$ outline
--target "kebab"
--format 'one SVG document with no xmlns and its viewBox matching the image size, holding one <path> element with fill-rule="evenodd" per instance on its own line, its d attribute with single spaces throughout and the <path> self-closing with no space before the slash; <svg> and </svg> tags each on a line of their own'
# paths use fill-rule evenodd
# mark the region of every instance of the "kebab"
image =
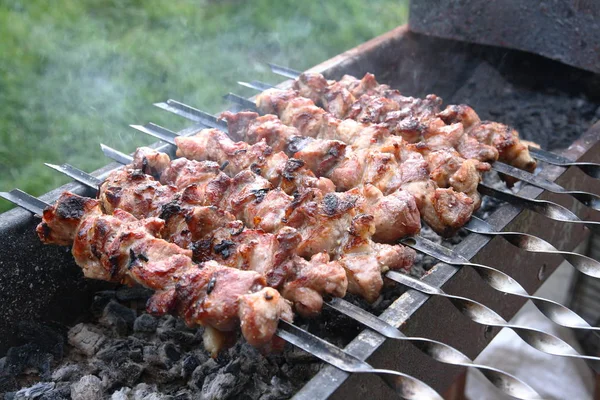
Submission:
<svg viewBox="0 0 600 400">
<path fill-rule="evenodd" d="M 348 118 L 367 123 L 382 123 L 396 134 L 403 136 L 409 141 L 416 142 L 421 138 L 428 142 L 433 140 L 439 142 L 439 130 L 446 126 L 461 124 L 461 134 L 448 141 L 445 136 L 441 141 L 445 141 L 450 147 L 455 147 L 464 158 L 475 158 L 481 161 L 492 162 L 498 160 L 531 172 L 535 170 L 536 162 L 530 155 L 526 142 L 521 141 L 517 131 L 504 124 L 488 121 L 482 121 L 474 110 L 467 105 L 449 105 L 441 111 L 442 99 L 431 94 L 422 99 L 404 96 L 397 90 L 392 89 L 387 85 L 379 84 L 373 75 L 368 73 L 361 79 L 346 75 L 339 81 L 328 81 L 320 73 L 302 73 L 294 83 L 294 87 L 304 97 L 309 98 L 339 118 Z"/>
<path fill-rule="evenodd" d="M 299 96 L 297 92 L 293 90 L 284 91 L 277 89 L 270 89 L 257 96 L 257 107 L 264 113 L 273 113 L 279 116 L 284 124 L 295 126 L 303 136 L 332 139 L 338 139 L 352 146 L 358 160 L 364 159 L 362 153 L 376 145 L 385 152 L 393 152 L 393 149 L 402 149 L 402 154 L 396 157 L 401 163 L 405 157 L 410 158 L 418 157 L 417 153 L 426 156 L 426 162 L 432 177 L 445 186 L 453 183 L 448 179 L 444 179 L 461 170 L 460 174 L 464 177 L 471 177 L 468 193 L 474 202 L 473 208 L 477 208 L 480 202 L 479 195 L 476 190 L 476 185 L 481 178 L 481 173 L 490 169 L 490 164 L 473 159 L 465 160 L 455 151 L 449 149 L 446 145 L 438 146 L 433 143 L 427 144 L 407 145 L 399 136 L 393 136 L 387 128 L 380 124 L 370 124 L 358 122 L 350 119 L 340 120 L 315 105 L 312 100 Z M 438 133 L 445 138 L 461 135 L 456 126 L 449 129 L 439 127 Z M 464 190 L 459 183 L 457 190 Z M 437 176 L 439 170 L 445 173 Z M 447 170 L 450 164 L 452 169 Z"/>
<path fill-rule="evenodd" d="M 407 191 L 414 197 L 424 220 L 440 234 L 451 235 L 468 220 L 477 203 L 467 196 L 450 189 L 440 189 L 429 178 L 425 161 L 421 155 L 406 148 L 399 137 L 388 137 L 391 143 L 375 148 L 375 144 L 356 153 L 344 143 L 337 140 L 315 140 L 301 136 L 294 135 L 297 131 L 285 126 L 276 116 L 270 115 L 260 117 L 255 113 L 224 114 L 222 116 L 228 120 L 230 134 L 252 144 L 241 142 L 234 143 L 227 135 L 217 130 L 204 130 L 191 137 L 176 137 L 175 141 L 178 147 L 178 155 L 193 159 L 212 159 L 222 162 L 230 157 L 243 157 L 253 151 L 247 151 L 234 155 L 226 149 L 241 147 L 250 148 L 265 141 L 278 151 L 285 149 L 299 159 L 318 176 L 327 176 L 333 180 L 338 190 L 351 190 L 360 191 L 373 186 L 383 192 L 378 197 L 389 195 L 407 198 Z M 403 224 L 388 224 L 389 228 L 378 232 L 388 232 L 394 240 L 403 236 L 407 233 L 402 231 Z M 479 194 L 473 189 L 478 203 Z M 397 161 L 398 157 L 403 157 L 402 163 Z M 391 222 L 397 219 L 388 219 L 382 220 Z M 479 179 L 476 175 L 475 188 Z M 252 161 L 247 159 L 246 164 Z"/>
<path fill-rule="evenodd" d="M 44 210 L 42 222 L 37 227 L 38 236 L 44 244 L 72 245 L 72 254 L 86 277 L 112 282 L 135 283 L 157 291 L 147 304 L 148 311 L 154 314 L 174 313 L 182 317 L 189 326 L 205 325 L 204 340 L 205 348 L 214 355 L 232 338 L 239 326 L 245 339 L 251 344 L 258 347 L 270 345 L 279 320 L 292 321 L 293 316 L 289 302 L 281 297 L 277 290 L 267 286 L 264 276 L 254 271 L 244 271 L 224 266 L 214 261 L 196 264 L 191 260 L 192 251 L 168 242 L 159 237 L 165 222 L 155 217 L 139 219 L 123 210 L 115 210 L 111 216 L 102 212 L 99 201 L 64 192 L 55 204 Z"/>
<path fill-rule="evenodd" d="M 323 295 L 343 296 L 346 281 L 339 265 L 343 267 L 348 278 L 348 290 L 372 302 L 378 298 L 383 285 L 381 273 L 389 269 L 403 269 L 411 267 L 415 252 L 402 246 L 376 243 L 371 240 L 374 228 L 372 216 L 357 211 L 355 205 L 358 200 L 357 196 L 334 193 L 323 195 L 313 189 L 294 198 L 281 193 L 279 189 L 270 190 L 269 182 L 245 169 L 232 179 L 223 174 L 216 163 L 179 159 L 167 164 L 162 164 L 163 171 L 160 177 L 167 183 L 183 182 L 190 183 L 193 176 L 200 177 L 205 176 L 204 182 L 197 182 L 183 189 L 175 200 L 156 199 L 155 193 L 161 188 L 161 184 L 146 174 L 143 183 L 131 184 L 131 176 L 140 175 L 140 170 L 128 168 L 114 173 L 106 179 L 100 190 L 99 198 L 108 212 L 118 207 L 134 213 L 140 203 L 157 215 L 167 219 L 166 227 L 179 226 L 187 237 L 182 242 L 193 246 L 201 255 L 206 247 L 210 250 L 210 242 L 195 240 L 189 217 L 178 212 L 183 205 L 217 206 L 231 210 L 237 206 L 236 212 L 247 225 L 254 224 L 260 229 L 272 228 L 271 232 L 280 235 L 291 227 L 295 228 L 299 234 L 298 242 L 291 246 L 298 255 L 311 261 L 306 261 L 297 257 L 292 265 L 296 283 L 287 279 L 282 289 L 284 296 L 294 299 L 297 310 L 306 314 L 314 314 L 320 310 Z M 227 254 L 238 248 L 244 250 L 245 258 L 253 258 L 257 266 L 264 257 L 259 246 L 253 245 L 250 253 L 246 246 L 234 246 L 241 239 L 233 237 L 211 243 L 220 243 L 216 253 L 226 250 Z M 139 149 L 131 167 L 144 166 L 149 170 L 158 170 L 166 155 L 158 157 L 149 149 Z M 283 268 L 273 268 L 268 280 L 276 286 L 290 273 Z M 267 193 L 248 190 L 242 185 L 236 185 L 240 174 L 244 174 L 244 179 L 266 189 Z M 288 199 L 286 204 L 268 204 L 269 192 L 278 192 L 279 199 Z M 207 174 L 198 173 L 207 168 L 212 168 L 215 179 L 206 179 Z M 146 206 L 156 200 L 162 207 Z M 243 199 L 247 205 L 242 208 L 238 199 Z M 231 248 L 223 248 L 222 243 L 229 244 Z M 336 262 L 329 262 L 330 255 Z M 317 293 L 308 293 L 311 288 Z M 171 223 L 172 218 L 179 222 Z"/>
</svg>

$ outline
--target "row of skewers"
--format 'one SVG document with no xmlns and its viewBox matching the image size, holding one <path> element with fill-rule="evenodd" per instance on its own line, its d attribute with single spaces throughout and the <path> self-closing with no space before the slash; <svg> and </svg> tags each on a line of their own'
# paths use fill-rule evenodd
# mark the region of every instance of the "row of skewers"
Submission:
<svg viewBox="0 0 600 400">
<path fill-rule="evenodd" d="M 336 83 L 309 73 L 297 79 L 294 90 L 269 89 L 257 97 L 257 106 L 266 116 L 253 112 L 223 113 L 229 133 L 216 129 L 204 129 L 193 136 L 176 138 L 178 159 L 171 161 L 168 155 L 144 147 L 137 150 L 130 165 L 111 174 L 100 187 L 98 199 L 89 199 L 66 193 L 46 211 L 37 232 L 44 243 L 73 244 L 73 254 L 87 277 L 118 282 L 142 284 L 158 291 L 147 306 L 152 313 L 179 313 L 190 325 L 205 325 L 205 347 L 214 354 L 234 341 L 238 324 L 247 342 L 268 349 L 282 345 L 273 337 L 279 320 L 292 321 L 292 309 L 306 317 L 320 313 L 324 297 L 343 297 L 347 291 L 375 302 L 383 287 L 382 272 L 409 269 L 414 259 L 414 251 L 397 243 L 399 239 L 419 233 L 421 218 L 440 235 L 450 236 L 462 227 L 482 202 L 476 188 L 483 174 L 497 158 L 530 172 L 536 165 L 515 131 L 498 123 L 482 123 L 468 106 L 450 106 L 440 111 L 441 100 L 433 95 L 423 99 L 405 98 L 368 75 L 361 80 L 346 78 Z"/>
</svg>

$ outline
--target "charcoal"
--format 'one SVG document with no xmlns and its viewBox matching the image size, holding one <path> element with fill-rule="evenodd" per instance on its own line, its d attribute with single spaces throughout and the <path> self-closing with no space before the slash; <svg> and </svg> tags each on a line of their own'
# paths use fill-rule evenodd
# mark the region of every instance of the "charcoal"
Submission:
<svg viewBox="0 0 600 400">
<path fill-rule="evenodd" d="M 28 344 L 13 347 L 8 350 L 4 363 L 4 372 L 11 375 L 17 375 L 27 368 L 36 369 L 43 380 L 49 378 L 51 364 L 53 360 L 52 354 L 46 352 L 39 348 L 37 344 L 28 343 Z"/>
<path fill-rule="evenodd" d="M 71 384 L 71 396 L 73 400 L 103 400 L 103 391 L 102 384 L 101 380 L 97 377 L 93 375 L 85 375 L 78 382 Z"/>
<path fill-rule="evenodd" d="M 112 363 L 110 367 L 105 369 L 99 374 L 102 379 L 103 386 L 111 388 L 118 386 L 132 386 L 139 381 L 141 376 L 144 371 L 144 367 L 141 365 L 128 360 L 116 365 Z"/>
<path fill-rule="evenodd" d="M 106 340 L 105 336 L 96 328 L 91 325 L 80 323 L 69 330 L 68 339 L 69 344 L 87 356 L 92 356 L 99 350 Z"/>
<path fill-rule="evenodd" d="M 11 391 L 16 390 L 19 386 L 17 381 L 13 375 L 0 375 L 0 393 L 7 393 Z"/>
<path fill-rule="evenodd" d="M 174 362 L 178 361 L 181 357 L 181 354 L 179 350 L 173 343 L 168 342 L 159 348 L 159 356 L 162 363 L 168 368 L 172 366 Z"/>
<path fill-rule="evenodd" d="M 47 393 L 53 390 L 55 386 L 55 382 L 39 382 L 28 388 L 24 388 L 16 392 L 14 399 L 16 400 L 29 399 L 33 399 L 38 398 Z"/>
<path fill-rule="evenodd" d="M 133 327 L 134 322 L 136 318 L 136 312 L 130 308 L 126 307 L 115 301 L 110 301 L 105 307 L 103 311 L 102 316 L 99 320 L 101 324 L 112 329 L 117 334 L 123 336 L 127 334 Z"/>
<path fill-rule="evenodd" d="M 33 321 L 21 321 L 18 325 L 18 337 L 25 342 L 34 343 L 40 350 L 52 354 L 55 359 L 59 360 L 62 358 L 65 339 L 64 335 L 49 327 Z"/>
<path fill-rule="evenodd" d="M 219 365 L 214 359 L 210 358 L 194 370 L 191 377 L 189 381 L 189 385 L 194 388 L 198 390 L 202 390 L 202 389 L 206 376 L 210 374 L 219 369 Z"/>
<path fill-rule="evenodd" d="M 202 387 L 201 399 L 210 400 L 222 399 L 223 400 L 232 398 L 239 393 L 240 393 L 249 378 L 248 376 L 236 376 L 230 373 L 222 373 L 221 372 L 211 375 L 206 378 Z"/>
<path fill-rule="evenodd" d="M 111 396 L 111 400 L 128 400 L 129 398 L 129 394 L 131 393 L 131 389 L 128 387 L 124 387 L 114 392 Z"/>
<path fill-rule="evenodd" d="M 80 365 L 76 364 L 67 364 L 55 370 L 52 375 L 52 380 L 56 382 L 59 381 L 68 381 L 79 380 L 84 374 L 84 372 Z"/>
<path fill-rule="evenodd" d="M 120 301 L 125 302 L 135 300 L 141 300 L 145 302 L 153 293 L 152 289 L 148 289 L 141 286 L 137 286 L 131 287 L 124 286 L 116 289 L 116 299 Z"/>
<path fill-rule="evenodd" d="M 176 330 L 169 330 L 167 331 L 163 331 L 159 333 L 159 338 L 164 341 L 173 341 L 178 343 L 187 345 L 191 345 L 199 343 L 199 336 L 194 333 Z"/>
<path fill-rule="evenodd" d="M 182 363 L 182 377 L 187 379 L 200 364 L 200 360 L 196 355 L 192 354 L 191 354 L 184 357 Z"/>
<path fill-rule="evenodd" d="M 157 330 L 158 323 L 157 319 L 147 313 L 143 313 L 135 319 L 133 326 L 134 333 L 135 332 L 153 333 Z"/>
<path fill-rule="evenodd" d="M 101 360 L 107 362 L 118 362 L 122 360 L 127 358 L 127 354 L 129 350 L 128 343 L 124 340 L 115 340 L 106 345 L 103 349 L 97 352 L 96 357 Z"/>
<path fill-rule="evenodd" d="M 165 397 L 157 393 L 157 389 L 156 385 L 149 385 L 145 383 L 141 383 L 134 387 L 130 396 L 130 399 L 135 400 L 163 400 Z"/>
<path fill-rule="evenodd" d="M 172 395 L 172 399 L 175 400 L 192 400 L 194 397 L 192 393 L 188 390 L 184 389 L 179 391 Z"/>
<path fill-rule="evenodd" d="M 93 301 L 90 310 L 94 316 L 98 317 L 102 315 L 103 310 L 108 303 L 116 298 L 116 292 L 113 290 L 106 290 L 104 291 L 100 291 L 95 293 Z"/>
<path fill-rule="evenodd" d="M 162 365 L 159 355 L 159 354 L 158 350 L 155 345 L 148 345 L 143 347 L 143 358 L 144 362 L 145 362 L 152 365 Z"/>
</svg>

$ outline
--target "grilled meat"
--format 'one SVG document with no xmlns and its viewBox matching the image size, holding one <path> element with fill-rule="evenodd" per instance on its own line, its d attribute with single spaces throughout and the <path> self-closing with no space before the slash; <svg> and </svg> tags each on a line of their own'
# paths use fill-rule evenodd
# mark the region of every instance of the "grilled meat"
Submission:
<svg viewBox="0 0 600 400">
<path fill-rule="evenodd" d="M 139 219 L 124 211 L 118 209 L 111 215 L 102 214 L 99 201 L 82 197 L 66 192 L 57 201 L 55 205 L 47 208 L 37 230 L 41 240 L 47 244 L 66 244 L 68 236 L 73 238 L 73 254 L 77 263 L 81 266 L 86 277 L 116 282 L 137 283 L 159 292 L 148 303 L 148 312 L 159 313 L 174 312 L 183 317 L 190 326 L 198 325 L 209 326 L 213 335 L 236 330 L 240 325 L 242 333 L 248 342 L 256 346 L 267 345 L 273 336 L 279 319 L 292 320 L 290 304 L 282 298 L 277 290 L 266 286 L 265 276 L 253 271 L 244 271 L 224 266 L 214 261 L 209 261 L 199 265 L 192 262 L 190 250 L 183 249 L 158 237 L 165 222 L 155 217 Z"/>
<path fill-rule="evenodd" d="M 331 125 L 335 118 L 316 106 L 308 99 L 300 98 L 292 91 L 269 90 L 264 92 L 257 99 L 260 108 L 267 112 L 273 112 L 293 117 L 295 112 L 303 114 L 302 126 L 306 125 L 306 120 L 311 119 L 314 123 L 309 124 L 316 131 L 307 136 L 289 136 L 293 131 L 274 122 L 272 116 L 260 116 L 247 112 L 239 117 L 228 112 L 221 115 L 230 125 L 230 134 L 240 139 L 249 141 L 259 137 L 251 133 L 259 128 L 262 120 L 267 120 L 272 130 L 262 129 L 260 137 L 277 148 L 284 148 L 287 142 L 287 152 L 293 152 L 293 157 L 300 159 L 318 176 L 325 176 L 332 180 L 338 190 L 347 190 L 365 184 L 372 184 L 386 196 L 401 189 L 409 192 L 414 196 L 422 218 L 441 235 L 451 235 L 467 221 L 480 202 L 480 197 L 476 190 L 463 184 L 456 186 L 470 191 L 461 194 L 450 188 L 438 188 L 434 181 L 420 185 L 411 184 L 417 180 L 430 181 L 428 174 L 428 165 L 421 153 L 427 153 L 424 148 L 406 144 L 401 138 L 390 135 L 386 128 L 375 125 L 364 125 L 352 120 L 345 120 Z M 444 212 L 445 207 L 436 206 L 432 201 L 442 196 L 446 198 L 453 197 L 452 203 L 457 206 L 454 220 L 438 213 Z M 489 169 L 489 164 L 478 163 L 477 168 L 466 171 L 473 174 L 471 181 L 479 182 L 481 170 Z M 295 100 L 306 104 L 302 111 L 291 108 Z M 448 186 L 467 179 L 462 176 L 454 180 L 447 179 Z M 385 228 L 375 232 L 386 232 Z M 282 122 L 287 123 L 282 117 Z"/>
<path fill-rule="evenodd" d="M 254 144 L 250 145 L 245 142 L 234 142 L 222 132 L 216 129 L 204 129 L 191 137 L 177 137 L 178 154 L 194 160 L 210 160 L 222 164 L 234 159 L 239 161 L 228 164 L 256 166 L 255 160 L 260 159 L 263 166 L 259 168 L 260 175 L 271 177 L 270 181 L 282 188 L 289 187 L 289 182 L 295 181 L 299 183 L 291 187 L 313 187 L 317 189 L 325 187 L 321 192 L 327 194 L 333 185 L 330 179 L 320 178 L 320 182 L 327 182 L 327 184 L 310 184 L 316 180 L 311 170 L 318 174 L 334 177 L 339 190 L 355 187 L 352 192 L 360 200 L 357 204 L 360 212 L 376 216 L 374 240 L 391 244 L 403 237 L 417 233 L 420 229 L 420 219 L 416 205 L 409 193 L 395 193 L 403 191 L 398 186 L 389 191 L 390 195 L 384 196 L 380 189 L 370 184 L 362 185 L 359 177 L 348 186 L 342 186 L 334 170 L 345 153 L 345 145 L 337 141 L 321 141 L 317 143 L 305 143 L 304 150 L 297 153 L 301 159 L 294 158 L 288 159 L 283 152 L 273 153 L 269 150 L 265 151 L 265 138 Z M 272 120 L 267 122 L 273 129 L 268 137 L 276 143 L 284 141 L 273 133 L 291 130 L 280 122 L 276 124 Z M 285 166 L 274 170 L 268 166 L 275 155 L 279 161 L 286 157 Z M 219 143 L 222 143 L 224 148 L 245 148 L 249 150 L 233 155 L 219 149 Z M 309 151 L 308 146 L 316 147 L 314 152 Z M 266 129 L 261 130 L 267 136 Z M 247 122 L 253 122 L 248 117 Z M 239 171 L 234 168 L 231 172 Z M 260 129 L 264 127 L 254 125 Z M 245 158 L 246 162 L 239 162 Z M 376 178 L 371 181 L 377 183 Z"/>
<path fill-rule="evenodd" d="M 229 185 L 217 184 L 224 174 L 211 163 L 203 167 L 199 162 L 188 162 L 189 168 L 182 167 L 182 163 L 177 161 L 163 166 L 166 178 L 178 182 L 192 183 L 192 174 L 198 177 L 198 182 L 180 191 L 173 186 L 165 186 L 148 175 L 142 174 L 140 170 L 128 168 L 116 171 L 110 175 L 100 189 L 99 198 L 105 209 L 111 213 L 123 209 L 138 217 L 157 216 L 166 221 L 161 232 L 163 238 L 184 248 L 193 250 L 193 260 L 200 262 L 214 259 L 227 266 L 259 272 L 268 279 L 272 275 L 280 276 L 278 289 L 289 280 L 297 280 L 295 264 L 301 260 L 294 257 L 302 237 L 298 231 L 282 224 L 282 210 L 270 207 L 259 209 L 247 205 L 237 214 L 254 221 L 262 217 L 261 227 L 272 227 L 271 232 L 279 231 L 278 235 L 255 229 L 246 229 L 243 222 L 236 219 L 234 215 L 219 208 L 225 199 L 245 198 L 246 194 L 236 197 L 226 190 L 232 188 L 233 183 L 228 179 Z M 328 296 L 337 293 L 345 294 L 347 282 L 344 276 L 329 287 L 319 285 L 315 288 L 309 287 L 314 296 Z M 302 264 L 307 268 L 338 270 L 343 276 L 343 270 L 340 264 L 332 260 L 322 264 L 317 260 Z M 137 165 L 153 153 L 147 148 L 140 157 L 135 159 Z M 313 315 L 321 309 L 310 310 L 305 306 L 300 306 L 301 312 Z M 150 195 L 157 192 L 170 193 L 169 199 Z M 117 196 L 106 196 L 108 190 L 120 194 Z M 188 177 L 174 175 L 174 169 L 181 172 Z M 256 175 L 244 173 L 243 177 L 250 178 Z M 278 191 L 277 196 L 291 198 Z M 253 213 L 253 218 L 244 212 Z M 313 281 L 304 283 L 311 286 Z M 244 187 L 237 184 L 236 189 Z M 148 201 L 139 201 L 140 197 Z"/>
<path fill-rule="evenodd" d="M 317 190 L 306 190 L 291 197 L 277 189 L 270 190 L 270 184 L 263 178 L 245 169 L 232 178 L 227 177 L 215 167 L 213 180 L 205 179 L 206 175 L 202 174 L 201 182 L 189 186 L 179 192 L 177 201 L 168 204 L 167 210 L 181 208 L 185 209 L 202 210 L 201 215 L 210 215 L 211 207 L 226 211 L 249 226 L 281 236 L 293 227 L 299 236 L 297 245 L 292 246 L 296 254 L 309 260 L 314 269 L 323 268 L 340 271 L 348 255 L 343 252 L 343 244 L 355 242 L 356 221 L 362 221 L 364 214 L 361 210 L 375 204 L 379 205 L 378 212 L 372 217 L 374 221 L 384 221 L 391 227 L 387 210 L 410 207 L 412 199 L 405 194 L 383 197 L 374 187 L 362 194 L 360 190 L 344 193 L 323 193 Z M 190 217 L 182 218 L 178 211 L 170 215 L 164 211 L 157 213 L 167 220 L 167 226 L 176 226 L 175 232 L 185 232 L 186 236 L 175 236 L 182 245 L 195 247 L 195 258 L 208 257 L 230 266 L 247 266 L 266 274 L 268 280 L 280 280 L 276 287 L 286 284 L 280 278 L 282 274 L 289 280 L 297 280 L 298 266 L 293 264 L 289 270 L 284 263 L 274 263 L 282 257 L 271 257 L 264 267 L 259 267 L 265 256 L 260 253 L 266 249 L 258 243 L 274 243 L 273 235 L 259 234 L 256 229 L 248 229 L 233 236 L 234 228 L 222 229 L 218 232 L 213 231 L 209 241 L 199 240 L 190 224 Z M 323 296 L 345 291 L 347 279 L 334 279 L 327 285 L 321 285 L 316 288 L 307 287 L 304 293 L 311 291 L 313 297 L 317 294 Z M 124 189 L 122 193 L 128 193 L 129 178 L 136 170 L 126 169 L 115 173 L 109 179 L 114 187 L 117 181 Z M 399 245 L 388 246 L 408 255 L 401 263 L 391 263 L 386 266 L 392 269 L 408 269 L 415 252 Z M 367 241 L 373 250 L 369 257 L 378 258 L 378 253 L 388 249 L 383 245 L 377 245 L 370 239 L 374 232 L 371 228 Z M 196 171 L 201 163 L 214 164 L 210 162 L 187 161 L 192 167 L 184 168 L 181 161 L 176 160 L 179 171 Z M 166 168 L 160 179 L 172 181 L 183 181 L 173 175 L 172 166 L 175 162 Z M 314 257 L 324 252 L 334 259 L 326 264 L 317 263 L 324 258 Z M 381 280 L 381 270 L 373 271 L 373 280 Z M 298 311 L 313 314 L 317 311 L 304 306 Z M 225 249 L 226 258 L 220 257 L 216 250 Z M 127 199 L 123 198 L 120 206 L 128 208 Z M 331 288 L 336 285 L 332 292 L 323 292 L 321 288 Z M 316 280 L 303 280 L 306 285 L 314 284 Z M 369 298 L 378 298 L 378 293 L 369 293 Z M 136 159 L 132 167 L 138 166 L 142 159 Z M 354 290 L 358 294 L 366 293 L 366 290 Z M 252 241 L 243 240 L 248 234 Z M 302 274 L 307 270 L 303 262 Z M 300 263 L 300 258 L 295 258 L 295 264 Z M 170 223 L 173 218 L 179 223 Z M 230 253 L 226 245 L 232 246 Z M 412 223 L 420 222 L 417 217 Z M 310 304 L 320 304 L 311 300 Z M 183 182 L 190 183 L 185 177 Z M 277 245 L 282 246 L 280 239 Z M 139 203 L 130 201 L 134 205 Z"/>
<path fill-rule="evenodd" d="M 435 131 L 441 120 L 446 125 L 461 124 L 464 130 L 458 143 L 450 142 L 445 145 L 456 148 L 463 158 L 475 158 L 481 161 L 492 162 L 498 159 L 518 168 L 530 171 L 535 169 L 536 163 L 529 153 L 527 146 L 521 142 L 517 131 L 503 124 L 495 122 L 482 122 L 474 110 L 466 105 L 450 105 L 441 111 L 442 100 L 434 95 L 429 95 L 424 99 L 402 96 L 399 91 L 391 89 L 388 85 L 380 85 L 372 74 L 367 74 L 360 80 L 348 75 L 344 76 L 340 81 L 328 81 L 319 73 L 304 73 L 296 81 L 294 87 L 302 96 L 310 99 L 341 119 L 348 118 L 367 123 L 382 123 L 393 132 L 414 143 L 422 137 L 426 142 L 432 135 L 431 130 Z"/>
</svg>

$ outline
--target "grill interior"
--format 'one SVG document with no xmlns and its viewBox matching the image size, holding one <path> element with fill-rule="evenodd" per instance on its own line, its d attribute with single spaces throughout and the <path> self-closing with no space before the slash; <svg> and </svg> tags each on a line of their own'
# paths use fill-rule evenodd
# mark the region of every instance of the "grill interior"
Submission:
<svg viewBox="0 0 600 400">
<path fill-rule="evenodd" d="M 583 139 L 578 139 L 600 115 L 596 76 L 540 57 L 518 52 L 431 38 L 409 33 L 402 27 L 316 67 L 330 78 L 337 78 L 346 73 L 358 76 L 371 71 L 382 81 L 408 95 L 423 96 L 429 93 L 439 94 L 448 103 L 470 103 L 481 116 L 514 125 L 525 139 L 536 141 L 546 149 L 559 149 L 575 143 L 567 153 L 573 159 L 582 156 L 594 161 L 598 130 L 590 130 Z M 69 328 L 78 322 L 98 320 L 109 303 L 124 299 L 141 305 L 147 293 L 130 293 L 98 282 L 84 281 L 66 249 L 41 245 L 33 233 L 36 220 L 23 210 L 14 210 L 0 217 L 0 229 L 8 240 L 0 252 L 0 259 L 7 272 L 0 277 L 7 291 L 3 293 L 1 331 L 9 340 L 2 342 L 3 350 L 38 342 L 43 335 L 27 335 L 49 328 L 64 340 Z M 282 355 L 265 360 L 246 346 L 238 345 L 227 357 L 207 366 L 202 377 L 210 376 L 213 387 L 233 388 L 228 395 L 244 393 L 250 398 L 261 396 L 259 383 L 249 390 L 252 380 L 227 382 L 231 377 L 252 376 L 265 385 L 270 374 L 277 376 L 273 398 L 285 398 L 298 391 L 298 398 L 385 396 L 391 392 L 377 377 L 359 374 L 350 375 L 332 367 L 322 367 L 314 358 L 292 348 Z M 389 292 L 373 311 L 408 335 L 434 338 L 457 348 L 474 358 L 499 330 L 478 325 L 465 318 L 443 298 L 432 298 L 412 290 L 405 292 L 399 287 Z M 434 362 L 408 344 L 388 340 L 330 312 L 325 312 L 321 318 L 301 325 L 345 349 L 350 353 L 377 366 L 400 370 L 423 380 L 442 393 L 462 369 Z M 513 277 L 531 293 L 560 262 L 560 257 L 517 252 L 501 239 L 462 234 L 465 239 L 448 244 L 464 257 L 499 268 Z M 479 214 L 498 229 L 505 227 L 538 235 L 566 250 L 574 248 L 587 234 L 582 227 L 557 223 L 510 205 L 497 208 L 498 202 L 489 198 Z M 157 386 L 171 395 L 193 396 L 190 380 L 199 365 L 211 364 L 194 351 L 197 334 L 166 318 L 157 322 L 165 338 L 156 347 L 166 366 L 170 362 L 183 368 L 177 378 Z M 446 291 L 482 301 L 507 319 L 514 314 L 524 301 L 491 291 L 472 270 L 437 265 L 425 281 Z M 599 193 L 600 184 L 573 168 L 565 172 L 544 164 L 541 174 L 568 187 L 585 188 Z M 545 194 L 541 196 L 565 205 L 585 219 L 595 219 L 596 214 L 567 196 Z M 65 189 L 92 195 L 90 189 L 72 183 L 41 198 L 50 201 Z M 159 382 L 159 378 L 146 371 L 134 379 L 116 384 L 132 387 L 142 381 Z M 21 375 L 17 383 L 6 378 L 2 390 L 11 391 L 28 382 Z M 67 346 L 65 354 L 55 353 L 48 368 L 65 356 L 69 359 L 77 353 Z M 190 372 L 185 372 L 184 362 L 193 354 L 199 362 Z M 542 190 L 526 186 L 520 193 L 532 197 L 538 196 Z M 244 371 L 257 357 L 261 360 L 256 370 Z M 116 332 L 117 339 L 126 337 L 132 327 Z M 169 341 L 177 346 L 176 352 L 164 348 Z M 43 371 L 38 371 L 44 382 L 53 380 Z M 111 304 L 109 312 L 128 313 Z M 95 174 L 100 175 L 117 166 L 111 165 Z M 190 358 L 188 370 L 197 362 Z M 35 324 L 21 322 L 30 318 Z M 120 315 L 129 324 L 130 317 Z M 136 321 L 139 329 L 145 321 Z M 43 354 L 53 352 L 44 347 Z M 505 254 L 515 254 L 507 260 Z"/>
</svg>

